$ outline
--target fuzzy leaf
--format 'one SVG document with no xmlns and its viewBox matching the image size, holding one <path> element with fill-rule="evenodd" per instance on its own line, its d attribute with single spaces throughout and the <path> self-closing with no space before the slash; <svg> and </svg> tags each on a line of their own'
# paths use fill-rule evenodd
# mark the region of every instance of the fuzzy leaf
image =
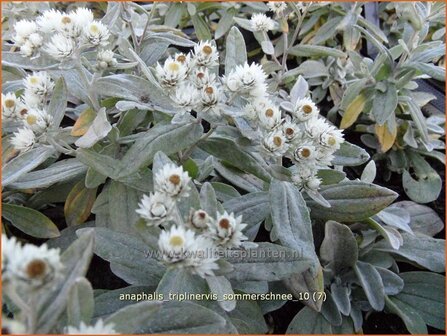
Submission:
<svg viewBox="0 0 447 336">
<path fill-rule="evenodd" d="M 378 311 L 383 310 L 385 302 L 385 295 L 383 283 L 380 275 L 378 271 L 370 264 L 358 261 L 354 267 L 354 270 L 357 277 L 360 282 L 361 287 L 362 286 L 370 304 L 371 304 L 372 308 Z"/>
<path fill-rule="evenodd" d="M 67 197 L 64 207 L 64 213 L 66 221 L 68 226 L 72 226 L 84 223 L 88 218 L 90 216 L 91 210 L 96 199 L 97 188 L 89 189 L 84 186 L 84 181 L 79 181 L 73 188 Z"/>
<path fill-rule="evenodd" d="M 366 97 L 362 94 L 360 94 L 348 105 L 344 113 L 341 121 L 340 128 L 344 129 L 349 127 L 354 124 L 363 110 L 366 102 Z"/>
<path fill-rule="evenodd" d="M 38 166 L 49 158 L 57 152 L 51 147 L 37 147 L 23 153 L 11 160 L 3 166 L 2 171 L 2 186 L 4 187 L 17 180 L 24 174 L 29 172 Z"/>
<path fill-rule="evenodd" d="M 227 37 L 226 42 L 225 67 L 225 74 L 227 75 L 238 65 L 243 65 L 247 61 L 247 57 L 245 41 L 241 33 L 237 27 L 232 27 Z"/>
<path fill-rule="evenodd" d="M 332 221 L 328 221 L 325 225 L 325 236 L 320 248 L 320 258 L 327 264 L 325 268 L 331 269 L 334 274 L 340 274 L 345 270 L 354 266 L 358 259 L 358 252 L 357 241 L 348 226 Z"/>
<path fill-rule="evenodd" d="M 78 326 L 82 322 L 89 324 L 94 312 L 94 306 L 93 289 L 90 283 L 84 278 L 78 278 L 70 290 L 68 296 L 67 312 L 68 320 L 68 325 L 73 326 Z"/>
<path fill-rule="evenodd" d="M 10 223 L 21 231 L 36 238 L 51 238 L 58 237 L 60 234 L 59 230 L 55 224 L 47 217 L 38 211 L 33 209 L 17 205 L 2 203 L 2 216 L 10 222 Z"/>
<path fill-rule="evenodd" d="M 117 169 L 118 177 L 124 177 L 132 174 L 136 172 L 141 168 L 149 165 L 152 161 L 156 152 L 161 151 L 168 155 L 175 153 L 192 145 L 199 139 L 203 132 L 203 127 L 199 124 L 194 123 L 192 124 L 179 124 L 167 125 L 159 124 L 145 133 L 141 133 L 142 135 L 129 149 L 122 159 Z M 182 138 L 182 142 L 177 140 Z"/>
<path fill-rule="evenodd" d="M 18 189 L 46 188 L 54 184 L 69 181 L 74 179 L 85 173 L 87 169 L 87 167 L 76 159 L 65 159 L 57 162 L 47 168 L 42 169 L 24 174 L 17 180 L 10 185 L 11 188 Z"/>
<path fill-rule="evenodd" d="M 353 222 L 365 219 L 377 213 L 393 202 L 398 195 L 393 191 L 389 189 L 373 184 L 366 183 L 358 181 L 350 181 L 333 185 L 323 186 L 320 190 L 321 195 L 330 203 L 331 208 L 326 208 L 307 198 L 305 203 L 310 207 L 312 218 L 323 220 L 331 220 L 343 222 Z"/>
<path fill-rule="evenodd" d="M 81 136 L 85 134 L 89 128 L 96 116 L 96 115 L 95 111 L 91 108 L 90 107 L 81 112 L 81 113 L 75 123 L 71 131 L 71 135 L 74 136 Z"/>
<path fill-rule="evenodd" d="M 36 333 L 46 334 L 53 330 L 58 320 L 65 311 L 69 292 L 78 279 L 86 274 L 93 254 L 93 234 L 92 229 L 85 229 L 85 231 L 79 235 L 79 238 L 61 255 L 61 261 L 64 266 L 63 276 L 55 285 L 49 294 L 39 297 L 38 308 L 36 309 L 39 313 L 37 321 L 37 326 Z"/>
</svg>

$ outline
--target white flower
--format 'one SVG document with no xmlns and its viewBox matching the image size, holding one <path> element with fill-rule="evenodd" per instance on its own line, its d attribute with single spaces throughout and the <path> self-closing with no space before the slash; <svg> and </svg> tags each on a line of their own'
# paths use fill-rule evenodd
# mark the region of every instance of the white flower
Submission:
<svg viewBox="0 0 447 336">
<path fill-rule="evenodd" d="M 300 134 L 300 127 L 295 123 L 291 121 L 286 119 L 286 120 L 282 125 L 282 130 L 287 142 L 291 142 L 295 140 Z"/>
<path fill-rule="evenodd" d="M 62 61 L 67 59 L 73 54 L 75 47 L 74 43 L 72 39 L 63 35 L 59 33 L 52 36 L 51 40 L 46 46 L 45 50 L 49 55 L 55 59 Z"/>
<path fill-rule="evenodd" d="M 245 118 L 249 120 L 253 120 L 257 119 L 258 115 L 259 111 L 258 113 L 256 102 L 249 102 L 244 106 L 243 113 Z"/>
<path fill-rule="evenodd" d="M 241 231 L 248 225 L 242 223 L 242 216 L 235 217 L 233 213 L 229 214 L 226 211 L 222 214 L 218 213 L 215 221 L 211 221 L 208 225 L 208 229 L 207 236 L 215 242 L 219 246 L 225 248 L 235 248 L 240 247 L 248 238 Z"/>
<path fill-rule="evenodd" d="M 45 96 L 36 95 L 29 90 L 25 90 L 24 93 L 21 98 L 23 102 L 27 109 L 36 109 L 43 108 L 43 106 L 45 102 Z M 22 117 L 26 116 L 27 111 L 24 112 L 26 113 L 22 113 Z"/>
<path fill-rule="evenodd" d="M 179 84 L 186 78 L 187 74 L 187 70 L 186 66 L 182 63 L 173 59 L 172 57 L 168 57 L 165 61 L 163 67 L 158 62 L 156 68 L 156 73 L 158 80 L 162 86 L 166 88 L 170 88 L 174 87 Z"/>
<path fill-rule="evenodd" d="M 47 128 L 51 125 L 53 120 L 52 116 L 48 114 L 45 110 L 37 109 L 32 109 L 28 110 L 27 114 L 24 120 L 24 124 L 34 132 L 37 133 L 41 133 L 45 132 Z"/>
<path fill-rule="evenodd" d="M 315 159 L 320 166 L 330 166 L 333 159 L 334 159 L 334 155 L 332 154 L 336 151 L 326 147 L 321 146 L 317 146 L 315 155 Z"/>
<path fill-rule="evenodd" d="M 87 325 L 83 322 L 80 323 L 79 327 L 70 326 L 68 327 L 67 328 L 66 334 L 90 335 L 97 335 L 118 334 L 115 330 L 113 324 L 105 324 L 103 320 L 99 319 L 97 321 L 95 325 L 91 325 L 89 326 Z"/>
<path fill-rule="evenodd" d="M 192 209 L 190 213 L 189 219 L 187 223 L 188 226 L 196 230 L 203 230 L 207 228 L 208 224 L 212 219 L 208 214 L 207 212 L 201 209 L 199 210 L 194 210 Z"/>
<path fill-rule="evenodd" d="M 321 179 L 316 176 L 316 170 L 311 168 L 306 165 L 298 165 L 296 174 L 292 174 L 292 181 L 297 187 L 316 191 L 319 187 L 321 183 Z"/>
<path fill-rule="evenodd" d="M 10 92 L 5 95 L 3 94 L 1 95 L 2 111 L 2 120 L 18 120 L 22 118 L 23 114 L 26 114 L 26 108 L 21 101 L 13 92 Z"/>
<path fill-rule="evenodd" d="M 39 72 L 35 72 L 31 75 L 29 75 L 25 78 L 23 80 L 25 86 L 25 90 L 27 90 L 36 95 L 43 96 L 50 94 L 53 90 L 55 85 L 53 81 L 49 75 L 44 71 Z"/>
<path fill-rule="evenodd" d="M 12 38 L 16 45 L 21 46 L 25 44 L 31 34 L 35 33 L 38 31 L 38 27 L 36 23 L 33 21 L 31 21 L 24 19 L 15 23 L 14 26 L 15 35 Z"/>
<path fill-rule="evenodd" d="M 105 25 L 98 21 L 93 21 L 84 28 L 84 35 L 88 43 L 89 43 L 95 46 L 101 45 L 103 46 L 108 44 L 108 40 L 110 35 L 108 28 Z"/>
<path fill-rule="evenodd" d="M 43 12 L 41 16 L 39 16 L 36 20 L 37 24 L 40 28 L 41 31 L 45 33 L 49 33 L 53 32 L 57 30 L 61 21 L 63 14 L 59 11 L 54 9 L 50 9 Z"/>
<path fill-rule="evenodd" d="M 218 258 L 218 254 L 215 253 L 215 247 L 212 241 L 207 238 L 203 236 L 199 236 L 195 238 L 195 243 L 192 245 L 188 254 L 189 257 L 187 261 L 187 265 L 191 272 L 196 274 L 204 278 L 207 276 L 215 276 L 214 271 L 220 269 L 216 262 Z"/>
<path fill-rule="evenodd" d="M 188 258 L 188 251 L 190 251 L 195 243 L 195 234 L 192 230 L 187 230 L 182 226 L 177 226 L 173 225 L 170 230 L 166 230 L 162 231 L 159 237 L 158 245 L 163 257 L 163 261 L 167 263 L 175 263 L 183 261 Z"/>
<path fill-rule="evenodd" d="M 330 126 L 323 118 L 313 118 L 307 121 L 306 121 L 304 125 L 306 134 L 311 138 L 318 142 L 321 134 L 328 130 Z"/>
<path fill-rule="evenodd" d="M 10 140 L 10 142 L 14 147 L 16 150 L 25 151 L 31 149 L 36 142 L 36 138 L 34 132 L 30 129 L 25 127 L 20 129 L 16 132 L 15 132 Z"/>
<path fill-rule="evenodd" d="M 317 107 L 310 98 L 302 98 L 304 99 L 300 99 L 296 102 L 295 107 L 293 112 L 293 116 L 299 121 L 306 121 L 313 118 L 317 117 L 319 113 L 319 111 Z"/>
<path fill-rule="evenodd" d="M 86 8 L 79 8 L 69 13 L 64 13 L 60 16 L 55 15 L 55 19 L 59 19 L 55 27 L 56 30 L 66 36 L 76 40 L 81 36 L 85 29 L 89 27 L 92 22 L 93 22 L 94 18 L 93 14 L 91 10 Z"/>
<path fill-rule="evenodd" d="M 177 53 L 174 55 L 174 59 L 178 62 L 184 65 L 188 72 L 190 71 L 194 64 L 192 63 L 194 63 L 191 57 L 190 53 L 186 54 L 182 53 Z"/>
<path fill-rule="evenodd" d="M 32 33 L 28 38 L 24 44 L 20 47 L 20 52 L 23 56 L 30 57 L 42 46 L 43 40 L 42 36 L 37 33 Z"/>
<path fill-rule="evenodd" d="M 183 197 L 187 196 L 190 189 L 189 185 L 188 185 L 191 180 L 187 172 L 183 171 L 183 167 L 177 167 L 172 164 L 166 164 L 155 176 L 155 190 L 160 192 L 166 194 L 171 197 Z"/>
<path fill-rule="evenodd" d="M 26 244 L 18 248 L 16 247 L 14 256 L 9 256 L 8 267 L 8 271 L 14 282 L 14 284 L 26 290 L 40 288 L 49 285 L 60 276 L 63 268 L 60 257 L 60 250 L 50 248 L 45 244 L 38 246 Z"/>
<path fill-rule="evenodd" d="M 189 112 L 196 107 L 200 100 L 200 94 L 196 88 L 192 85 L 188 83 L 183 83 L 176 87 L 175 93 L 171 95 L 171 99 L 175 102 L 176 105 L 181 108 L 180 113 Z"/>
<path fill-rule="evenodd" d="M 10 319 L 3 315 L 2 318 L 2 333 L 3 335 L 10 334 L 14 335 L 15 334 L 26 334 L 26 330 L 25 325 L 24 325 L 18 321 L 11 319 Z"/>
<path fill-rule="evenodd" d="M 202 112 L 206 112 L 211 114 L 218 115 L 220 114 L 220 109 L 217 107 L 222 98 L 222 93 L 220 89 L 215 85 L 210 84 L 202 88 L 200 92 L 200 104 L 201 104 L 200 108 Z"/>
<path fill-rule="evenodd" d="M 340 130 L 335 128 L 334 126 L 328 125 L 328 128 L 321 133 L 320 132 L 319 139 L 319 143 L 323 146 L 334 151 L 339 149 L 342 142 L 343 143 L 344 141 L 343 136 L 343 132 Z"/>
<path fill-rule="evenodd" d="M 287 3 L 286 2 L 278 1 L 269 1 L 267 4 L 268 8 L 269 6 L 270 11 L 274 12 L 277 15 L 281 15 L 287 7 Z"/>
<path fill-rule="evenodd" d="M 212 67 L 218 65 L 219 54 L 216 49 L 215 45 L 214 45 L 207 41 L 202 41 L 194 47 L 194 51 L 193 58 L 195 65 L 199 66 L 208 67 Z"/>
<path fill-rule="evenodd" d="M 2 268 L 2 280 L 7 281 L 11 279 L 11 273 L 9 269 L 9 265 L 11 261 L 16 254 L 17 256 L 20 251 L 21 246 L 15 237 L 8 238 L 5 234 L 2 234 L 2 238 L 1 251 L 2 258 L 1 262 Z"/>
<path fill-rule="evenodd" d="M 148 196 L 144 194 L 139 204 L 139 209 L 135 210 L 142 218 L 146 220 L 147 225 L 151 226 L 153 225 L 157 226 L 170 219 L 171 219 L 172 211 L 175 204 L 173 199 L 161 193 L 156 192 L 151 194 Z"/>
<path fill-rule="evenodd" d="M 87 27 L 90 23 L 94 21 L 94 17 L 93 12 L 89 9 L 84 7 L 80 7 L 70 13 L 71 17 L 77 26 L 82 28 Z"/>
<path fill-rule="evenodd" d="M 303 162 L 308 161 L 312 162 L 316 155 L 316 148 L 309 142 L 305 142 L 301 144 L 295 149 L 295 150 L 293 154 L 295 160 L 299 162 Z"/>
<path fill-rule="evenodd" d="M 194 232 L 183 227 L 179 226 L 173 226 L 168 230 L 162 231 L 159 238 L 158 244 L 163 257 L 163 261 L 169 265 L 173 265 L 187 269 L 193 273 L 197 274 L 202 277 L 215 275 L 213 271 L 219 268 L 216 262 L 217 259 L 214 253 L 214 246 L 210 240 L 202 236 L 196 237 Z"/>
<path fill-rule="evenodd" d="M 99 68 L 101 69 L 105 69 L 109 67 L 112 67 L 117 65 L 117 61 L 114 57 L 114 54 L 112 50 L 102 50 L 97 52 L 97 63 Z"/>
<path fill-rule="evenodd" d="M 262 142 L 262 146 L 264 150 L 273 155 L 276 156 L 280 157 L 287 151 L 288 147 L 285 136 L 283 134 L 282 130 L 279 129 L 272 132 L 271 132 L 265 136 Z"/>
<path fill-rule="evenodd" d="M 264 101 L 259 103 L 258 112 L 258 116 L 261 126 L 266 129 L 270 130 L 275 128 L 280 125 L 281 121 L 281 112 L 278 107 L 272 104 L 268 99 Z"/>
<path fill-rule="evenodd" d="M 238 92 L 242 94 L 247 94 L 253 97 L 261 97 L 265 96 L 267 87 L 265 81 L 267 76 L 260 65 L 255 63 L 248 65 L 248 62 L 243 65 L 239 65 L 225 78 L 225 82 L 228 89 L 233 92 Z"/>
<path fill-rule="evenodd" d="M 204 86 L 211 85 L 215 82 L 216 78 L 217 77 L 213 74 L 209 72 L 208 68 L 204 68 L 203 67 L 199 68 L 195 68 L 194 70 L 189 77 L 191 81 L 197 89 L 202 89 Z"/>
<path fill-rule="evenodd" d="M 257 13 L 253 14 L 250 20 L 250 24 L 253 31 L 263 32 L 267 32 L 274 29 L 275 27 L 275 22 L 264 14 L 262 13 Z"/>
</svg>

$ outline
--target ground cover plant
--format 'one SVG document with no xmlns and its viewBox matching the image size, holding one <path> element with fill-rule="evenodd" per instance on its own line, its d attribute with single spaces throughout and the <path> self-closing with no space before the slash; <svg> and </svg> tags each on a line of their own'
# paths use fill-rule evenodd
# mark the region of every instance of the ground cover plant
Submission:
<svg viewBox="0 0 447 336">
<path fill-rule="evenodd" d="M 38 334 L 265 333 L 319 334 L 385 333 L 445 333 L 445 259 L 444 218 L 445 109 L 434 102 L 445 100 L 445 4 L 440 2 L 378 3 L 286 2 L 106 2 L 84 3 L 2 2 L 2 325 L 5 332 Z M 392 322 L 373 327 L 375 316 Z M 373 9 L 377 21 L 373 22 L 367 14 Z"/>
</svg>

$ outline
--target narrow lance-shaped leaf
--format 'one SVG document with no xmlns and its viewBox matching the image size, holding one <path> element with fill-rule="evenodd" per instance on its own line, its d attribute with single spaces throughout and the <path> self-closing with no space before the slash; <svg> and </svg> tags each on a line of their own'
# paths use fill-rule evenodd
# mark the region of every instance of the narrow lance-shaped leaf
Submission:
<svg viewBox="0 0 447 336">
<path fill-rule="evenodd" d="M 65 310 L 68 298 L 68 293 L 78 278 L 84 276 L 88 269 L 93 253 L 93 233 L 90 229 L 86 229 L 79 237 L 61 256 L 61 261 L 64 266 L 64 270 L 63 277 L 57 283 L 53 290 L 47 295 L 40 297 L 37 310 L 39 314 L 37 321 L 37 333 L 45 334 L 50 332 L 54 327 L 58 320 Z"/>
<path fill-rule="evenodd" d="M 225 74 L 227 75 L 238 65 L 243 65 L 247 60 L 246 47 L 244 39 L 241 33 L 237 27 L 232 27 L 227 37 L 226 42 L 225 70 Z"/>
<path fill-rule="evenodd" d="M 94 312 L 94 304 L 93 289 L 91 285 L 87 279 L 81 277 L 77 279 L 70 290 L 69 294 L 67 307 L 68 325 L 73 326 L 78 326 L 82 322 L 86 324 L 89 324 Z"/>
<path fill-rule="evenodd" d="M 57 80 L 54 88 L 49 105 L 47 110 L 48 114 L 52 116 L 53 120 L 51 127 L 51 129 L 57 129 L 60 125 L 61 122 L 65 115 L 65 111 L 67 106 L 67 89 L 64 78 L 62 77 Z"/>
<path fill-rule="evenodd" d="M 52 238 L 60 236 L 59 230 L 55 224 L 47 217 L 38 211 L 33 209 L 17 205 L 2 203 L 2 217 L 6 218 L 11 224 L 23 232 L 37 238 Z"/>
</svg>

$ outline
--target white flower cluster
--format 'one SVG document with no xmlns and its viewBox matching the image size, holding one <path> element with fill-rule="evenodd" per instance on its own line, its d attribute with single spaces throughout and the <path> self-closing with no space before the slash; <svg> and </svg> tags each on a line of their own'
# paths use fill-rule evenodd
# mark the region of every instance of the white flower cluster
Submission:
<svg viewBox="0 0 447 336">
<path fill-rule="evenodd" d="M 310 190 L 316 190 L 320 187 L 321 180 L 317 177 L 317 173 L 320 168 L 324 168 L 331 165 L 334 157 L 334 152 L 339 149 L 341 144 L 344 140 L 342 131 L 331 125 L 323 118 L 319 118 L 319 110 L 310 98 L 304 98 L 297 101 L 291 113 L 292 117 L 287 117 L 281 128 L 288 147 L 286 155 L 294 161 L 295 165 L 292 180 L 298 187 Z"/>
<path fill-rule="evenodd" d="M 45 244 L 38 246 L 28 244 L 22 245 L 13 237 L 9 239 L 3 233 L 2 238 L 2 280 L 4 285 L 13 287 L 21 291 L 27 292 L 49 286 L 60 276 L 63 266 L 61 262 L 59 249 L 51 249 Z"/>
<path fill-rule="evenodd" d="M 275 21 L 265 15 L 266 14 L 260 13 L 256 13 L 254 14 L 253 14 L 250 20 L 250 24 L 253 31 L 260 32 L 267 32 L 274 29 L 275 27 Z M 277 9 L 282 7 L 279 7 L 275 10 L 279 10 Z"/>
<path fill-rule="evenodd" d="M 156 67 L 156 73 L 158 81 L 163 88 L 167 89 L 173 101 L 180 109 L 181 114 L 194 110 L 200 113 L 217 117 L 221 114 L 220 107 L 224 96 L 220 85 L 215 74 L 216 68 L 219 64 L 219 54 L 214 44 L 208 41 L 202 41 L 195 46 L 193 51 L 187 54 L 179 53 L 169 57 L 165 61 L 162 66 L 159 62 Z"/>
<path fill-rule="evenodd" d="M 278 16 L 282 15 L 283 13 L 287 8 L 287 4 L 286 2 L 276 1 L 271 1 L 267 3 L 267 5 L 272 12 L 273 12 Z"/>
<path fill-rule="evenodd" d="M 118 334 L 115 330 L 113 324 L 105 324 L 103 320 L 102 319 L 98 319 L 95 325 L 87 325 L 83 322 L 80 323 L 79 327 L 69 326 L 67 329 L 66 334 L 81 335 L 103 335 Z"/>
<path fill-rule="evenodd" d="M 156 72 L 160 85 L 169 91 L 173 100 L 180 109 L 181 114 L 192 111 L 201 112 L 207 111 L 214 112 L 214 116 L 220 116 L 224 113 L 229 113 L 233 116 L 245 118 L 259 136 L 259 142 L 262 153 L 269 157 L 275 157 L 280 158 L 285 156 L 291 159 L 296 165 L 293 180 L 296 185 L 307 190 L 317 190 L 321 182 L 316 176 L 318 169 L 332 165 L 333 155 L 343 141 L 343 135 L 341 131 L 332 126 L 324 119 L 319 117 L 319 108 L 308 98 L 299 99 L 290 111 L 288 115 L 279 108 L 279 104 L 272 100 L 267 90 L 267 76 L 259 63 L 237 65 L 227 76 L 218 77 L 214 68 L 218 63 L 218 53 L 213 43 L 209 42 L 201 42 L 187 55 L 178 53 L 173 57 L 168 57 L 162 65 L 157 63 Z M 153 218 L 157 218 L 160 214 L 164 217 L 169 217 L 171 205 L 167 201 L 160 207 L 160 196 L 155 195 L 142 199 L 146 206 L 154 208 Z M 227 108 L 236 98 L 240 98 L 238 104 L 245 102 L 242 110 L 236 115 Z M 277 3 L 280 9 L 285 10 L 284 5 Z"/>
<path fill-rule="evenodd" d="M 68 13 L 63 12 L 53 9 L 46 11 L 34 21 L 30 21 L 25 19 L 17 22 L 14 26 L 14 33 L 13 40 L 16 46 L 20 48 L 20 53 L 27 57 L 38 56 L 40 51 L 44 51 L 53 58 L 60 61 L 64 61 L 72 57 L 77 55 L 76 52 L 84 48 L 106 46 L 109 42 L 110 33 L 107 27 L 99 21 L 95 20 L 93 13 L 90 9 L 81 7 Z"/>
<path fill-rule="evenodd" d="M 14 148 L 21 151 L 29 150 L 36 142 L 38 137 L 45 132 L 52 122 L 52 118 L 47 112 L 45 107 L 52 92 L 54 87 L 54 82 L 47 73 L 43 72 L 35 72 L 27 76 L 23 81 L 25 87 L 23 95 L 19 98 L 12 92 L 7 93 L 6 95 L 2 94 L 2 120 L 9 121 L 23 122 L 24 126 L 14 133 L 10 141 Z"/>
<path fill-rule="evenodd" d="M 190 190 L 189 184 L 191 180 L 187 173 L 180 167 L 169 164 L 154 176 L 155 186 L 155 192 L 148 196 L 144 195 L 136 211 L 146 222 L 150 226 L 157 226 L 161 225 L 166 229 L 161 232 L 158 243 L 163 259 L 166 264 L 189 269 L 190 271 L 203 277 L 214 275 L 214 271 L 220 268 L 217 263 L 218 257 L 217 252 L 223 249 L 238 248 L 243 245 L 250 246 L 255 244 L 245 242 L 249 239 L 241 232 L 247 225 L 242 223 L 242 218 L 226 212 L 222 213 L 210 214 L 201 209 L 196 210 L 191 209 L 190 215 L 186 223 L 182 219 L 176 206 L 176 201 L 183 197 L 187 197 Z M 171 221 L 176 224 L 169 223 Z"/>
</svg>

